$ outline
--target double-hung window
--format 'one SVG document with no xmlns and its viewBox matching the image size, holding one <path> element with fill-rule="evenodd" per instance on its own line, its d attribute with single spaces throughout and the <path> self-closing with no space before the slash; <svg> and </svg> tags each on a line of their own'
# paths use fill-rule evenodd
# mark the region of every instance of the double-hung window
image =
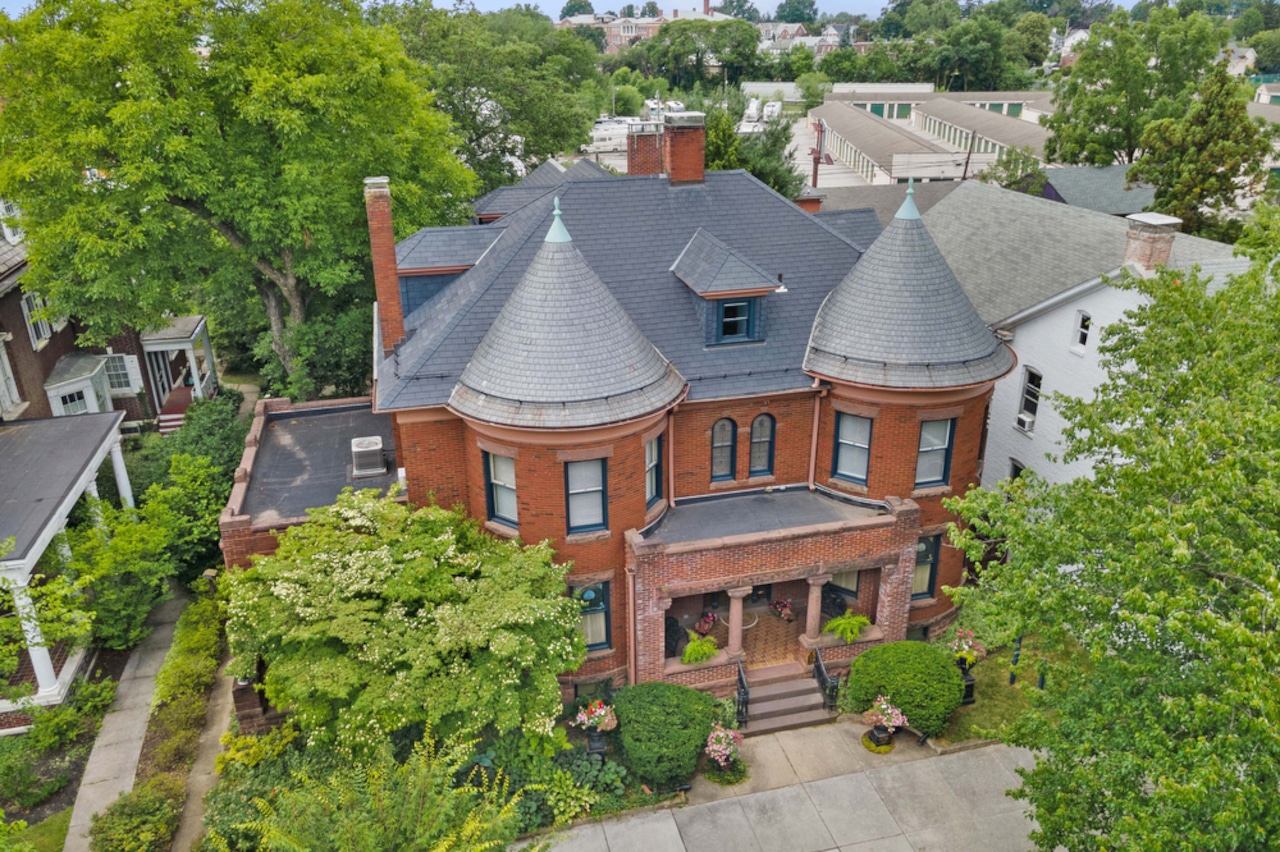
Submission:
<svg viewBox="0 0 1280 852">
<path fill-rule="evenodd" d="M 751 431 L 749 476 L 762 476 L 773 475 L 775 420 L 770 414 L 761 414 L 753 420 Z"/>
<path fill-rule="evenodd" d="M 1073 345 L 1080 348 L 1086 347 L 1088 341 L 1091 325 L 1091 316 L 1087 313 L 1083 311 L 1078 311 L 1076 317 L 1076 326 L 1073 335 Z"/>
<path fill-rule="evenodd" d="M 926 599 L 935 597 L 935 590 L 937 567 L 941 542 L 941 534 L 919 538 L 917 545 L 917 558 L 913 577 L 912 592 L 912 599 Z"/>
<path fill-rule="evenodd" d="M 39 294 L 27 292 L 23 294 L 21 305 L 25 321 L 26 321 L 33 349 L 40 350 L 53 335 L 51 323 L 40 315 L 45 307 L 45 301 Z"/>
<path fill-rule="evenodd" d="M 715 423 L 712 429 L 712 440 L 711 481 L 726 480 L 736 479 L 736 447 L 737 425 L 732 419 L 722 418 Z"/>
<path fill-rule="evenodd" d="M 663 489 L 662 447 L 662 436 L 660 435 L 645 443 L 645 488 L 646 508 L 650 508 L 661 500 Z"/>
<path fill-rule="evenodd" d="M 129 371 L 126 356 L 122 354 L 108 354 L 105 370 L 109 386 L 112 391 L 133 391 L 133 383 Z"/>
<path fill-rule="evenodd" d="M 605 459 L 594 459 L 586 461 L 570 462 L 565 464 L 568 530 L 569 534 L 607 529 L 607 475 Z"/>
<path fill-rule="evenodd" d="M 916 487 L 940 486 L 949 484 L 952 447 L 955 420 L 922 421 L 918 453 L 915 483 Z"/>
<path fill-rule="evenodd" d="M 489 519 L 513 526 L 518 526 L 518 507 L 514 458 L 485 452 L 488 513 Z"/>
<path fill-rule="evenodd" d="M 611 648 L 610 602 L 609 598 L 610 582 L 581 587 L 575 590 L 582 602 L 582 613 L 581 628 L 589 651 Z"/>
<path fill-rule="evenodd" d="M 869 449 L 871 437 L 872 421 L 868 418 L 837 412 L 837 429 L 833 469 L 835 477 L 866 485 L 869 465 Z"/>
<path fill-rule="evenodd" d="M 1041 394 L 1042 375 L 1037 371 L 1028 367 L 1025 372 L 1019 413 L 1016 419 L 1016 426 L 1025 431 L 1030 432 L 1034 430 L 1035 420 L 1039 405 Z"/>
<path fill-rule="evenodd" d="M 71 415 L 88 412 L 89 408 L 84 390 L 77 390 L 68 394 L 60 395 L 59 399 L 62 409 L 62 415 Z"/>
<path fill-rule="evenodd" d="M 19 210 L 15 204 L 0 198 L 0 228 L 2 228 L 5 240 L 12 245 L 19 243 L 23 238 L 23 231 L 15 220 L 19 214 Z"/>
<path fill-rule="evenodd" d="M 857 571 L 850 571 L 837 574 L 831 576 L 830 585 L 847 597 L 857 597 L 859 586 L 859 576 L 861 572 Z"/>
</svg>

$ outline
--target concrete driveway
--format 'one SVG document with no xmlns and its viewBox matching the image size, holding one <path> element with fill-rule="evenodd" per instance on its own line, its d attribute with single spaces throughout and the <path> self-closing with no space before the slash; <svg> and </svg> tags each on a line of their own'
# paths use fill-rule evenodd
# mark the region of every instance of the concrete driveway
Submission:
<svg viewBox="0 0 1280 852">
<path fill-rule="evenodd" d="M 913 737 L 899 735 L 894 752 L 881 756 L 870 754 L 857 742 L 866 727 L 850 722 L 748 739 L 744 747 L 752 777 L 739 787 L 722 788 L 697 778 L 687 807 L 620 817 L 575 827 L 562 835 L 553 847 L 558 852 L 702 852 L 727 849 L 736 852 L 913 852 L 1000 852 L 1031 849 L 1025 836 L 1035 826 L 1025 815 L 1025 805 L 1004 795 L 1021 782 L 1013 769 L 1034 763 L 1030 753 L 1000 745 L 938 756 L 927 746 L 917 746 Z"/>
</svg>

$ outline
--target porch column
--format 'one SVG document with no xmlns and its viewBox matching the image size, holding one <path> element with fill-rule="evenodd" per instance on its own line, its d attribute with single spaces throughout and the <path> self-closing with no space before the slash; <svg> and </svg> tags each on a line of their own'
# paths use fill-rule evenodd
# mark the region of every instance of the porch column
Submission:
<svg viewBox="0 0 1280 852">
<path fill-rule="evenodd" d="M 817 640 L 821 624 L 821 612 L 822 590 L 826 583 L 831 579 L 831 575 L 825 574 L 820 574 L 808 578 L 809 588 L 806 616 L 806 630 L 805 637 L 811 641 Z"/>
<path fill-rule="evenodd" d="M 12 587 L 12 593 L 19 618 L 26 640 L 28 652 L 33 664 L 38 686 L 38 695 L 46 695 L 56 693 L 58 686 L 57 676 L 40 630 L 34 606 L 26 585 Z"/>
<path fill-rule="evenodd" d="M 195 349 L 193 343 L 189 343 L 186 348 L 186 354 L 193 384 L 193 399 L 198 399 L 203 398 L 203 391 L 200 378 L 198 365 L 195 356 Z"/>
<path fill-rule="evenodd" d="M 730 600 L 729 623 L 729 642 L 727 650 L 730 657 L 740 657 L 743 652 L 743 599 L 752 592 L 752 587 L 748 586 L 727 590 Z"/>
<path fill-rule="evenodd" d="M 110 454 L 116 485 L 122 504 L 129 508 L 134 508 L 135 504 L 128 474 L 119 440 L 117 440 L 110 449 Z"/>
<path fill-rule="evenodd" d="M 212 379 L 211 389 L 218 387 L 218 380 L 216 367 L 208 327 L 206 322 L 203 329 L 201 337 L 205 358 L 206 368 Z"/>
</svg>

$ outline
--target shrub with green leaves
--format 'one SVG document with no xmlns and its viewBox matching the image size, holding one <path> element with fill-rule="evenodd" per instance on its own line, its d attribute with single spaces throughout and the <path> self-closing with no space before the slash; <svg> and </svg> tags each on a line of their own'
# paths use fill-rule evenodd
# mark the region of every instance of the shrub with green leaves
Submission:
<svg viewBox="0 0 1280 852">
<path fill-rule="evenodd" d="M 90 831 L 90 852 L 167 852 L 178 826 L 180 803 L 184 794 L 185 782 L 182 776 L 166 774 L 155 777 L 150 781 L 117 799 L 102 813 L 93 816 Z"/>
<path fill-rule="evenodd" d="M 839 709 L 846 713 L 862 712 L 870 708 L 880 694 L 885 696 L 906 715 L 912 728 L 930 736 L 937 736 L 945 730 L 949 720 L 963 698 L 963 679 L 950 653 L 922 642 L 900 641 L 874 647 L 857 657 L 851 665 L 848 677 L 842 684 L 839 700 Z"/>
<path fill-rule="evenodd" d="M 636 778 L 656 789 L 667 789 L 686 783 L 693 774 L 716 715 L 716 701 L 712 696 L 685 686 L 661 682 L 649 682 L 625 687 L 614 694 L 614 708 L 619 723 L 615 732 L 624 766 Z"/>
<path fill-rule="evenodd" d="M 224 604 L 215 598 L 203 597 L 189 604 L 178 620 L 172 642 L 161 669 L 157 674 L 153 705 L 158 706 L 183 695 L 202 695 L 213 685 L 221 655 L 222 641 L 222 625 L 225 614 Z"/>
<path fill-rule="evenodd" d="M 683 650 L 681 657 L 681 662 L 686 665 L 695 665 L 703 663 L 715 657 L 718 652 L 718 642 L 713 636 L 699 636 L 693 631 L 689 631 L 690 640 Z"/>
<path fill-rule="evenodd" d="M 850 643 L 856 641 L 864 628 L 871 625 L 871 621 L 866 615 L 855 613 L 850 610 L 829 620 L 823 628 L 823 632 L 834 633 L 840 637 L 843 642 Z"/>
</svg>

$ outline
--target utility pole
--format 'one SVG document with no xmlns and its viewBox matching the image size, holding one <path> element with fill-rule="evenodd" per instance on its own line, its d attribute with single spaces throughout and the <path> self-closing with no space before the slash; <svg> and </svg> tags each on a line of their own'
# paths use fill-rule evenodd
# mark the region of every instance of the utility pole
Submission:
<svg viewBox="0 0 1280 852">
<path fill-rule="evenodd" d="M 968 178 L 967 176 L 974 147 L 978 134 L 974 131 L 970 131 L 970 136 L 969 145 L 964 164 L 962 176 L 962 181 Z"/>
</svg>

